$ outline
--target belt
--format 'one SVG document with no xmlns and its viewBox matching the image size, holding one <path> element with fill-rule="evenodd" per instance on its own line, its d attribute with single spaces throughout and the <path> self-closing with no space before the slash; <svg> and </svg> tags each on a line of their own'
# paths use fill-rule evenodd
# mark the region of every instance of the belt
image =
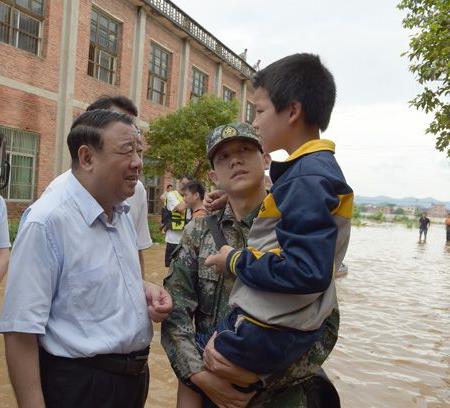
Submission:
<svg viewBox="0 0 450 408">
<path fill-rule="evenodd" d="M 71 358 L 55 356 L 40 348 L 41 356 L 49 360 L 53 360 L 64 361 L 82 364 L 94 368 L 115 374 L 135 376 L 142 374 L 146 371 L 148 364 L 149 347 L 146 347 L 145 349 L 127 354 L 100 354 L 92 357 L 80 358 Z"/>
</svg>

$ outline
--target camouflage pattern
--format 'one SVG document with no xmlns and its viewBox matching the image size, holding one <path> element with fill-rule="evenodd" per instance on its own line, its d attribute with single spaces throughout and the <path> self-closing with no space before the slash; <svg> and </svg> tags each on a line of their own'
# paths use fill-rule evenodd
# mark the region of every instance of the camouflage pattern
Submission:
<svg viewBox="0 0 450 408">
<path fill-rule="evenodd" d="M 213 238 L 210 234 L 205 218 L 199 218 L 191 221 L 186 227 L 181 241 L 175 252 L 168 274 L 164 281 L 164 286 L 173 297 L 174 308 L 168 319 L 162 325 L 162 343 L 177 377 L 186 382 L 192 374 L 203 370 L 202 357 L 197 349 L 195 341 L 195 332 L 207 333 L 223 318 L 231 311 L 227 301 L 234 283 L 235 276 L 227 272 L 220 276 L 213 268 L 204 266 L 204 261 L 209 255 L 217 252 Z M 306 407 L 307 400 L 303 383 L 323 364 L 336 343 L 339 324 L 339 313 L 336 309 L 327 321 L 326 328 L 322 337 L 309 352 L 282 374 L 275 374 L 267 380 L 267 387 L 254 397 L 248 406 L 252 408 L 273 408 L 277 407 L 294 408 Z M 251 225 L 258 212 L 258 208 L 239 223 L 234 217 L 229 205 L 218 215 L 220 227 L 230 245 L 237 249 L 245 247 Z"/>
<path fill-rule="evenodd" d="M 216 128 L 208 134 L 206 142 L 207 151 L 207 155 L 210 161 L 211 160 L 218 147 L 225 141 L 232 139 L 248 140 L 257 144 L 262 152 L 262 149 L 260 137 L 256 134 L 255 130 L 250 124 L 242 122 L 236 122 L 225 125 L 220 126 Z"/>
</svg>

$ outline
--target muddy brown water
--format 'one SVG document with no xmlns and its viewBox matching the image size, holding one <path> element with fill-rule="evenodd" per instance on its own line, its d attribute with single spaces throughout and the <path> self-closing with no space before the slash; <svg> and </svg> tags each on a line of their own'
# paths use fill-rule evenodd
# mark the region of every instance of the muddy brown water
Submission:
<svg viewBox="0 0 450 408">
<path fill-rule="evenodd" d="M 360 408 L 400 408 L 412 407 L 427 408 L 450 407 L 450 246 L 445 245 L 444 227 L 432 224 L 426 244 L 417 244 L 418 232 L 398 225 L 382 225 L 354 228 L 346 261 L 349 268 L 349 274 L 337 282 L 341 314 L 340 338 L 336 347 L 325 366 L 327 372 L 334 382 L 340 394 L 343 407 Z M 176 407 L 176 381 L 160 343 L 160 326 L 156 324 L 150 359 L 151 375 L 151 385 L 146 407 L 167 408 Z M 163 266 L 164 246 L 155 246 L 146 251 L 146 278 L 160 284 L 167 270 Z M 3 338 L 0 339 L 0 408 L 17 407 L 7 373 L 4 352 Z M 0 287 L 0 295 L 3 299 L 4 281 Z"/>
</svg>

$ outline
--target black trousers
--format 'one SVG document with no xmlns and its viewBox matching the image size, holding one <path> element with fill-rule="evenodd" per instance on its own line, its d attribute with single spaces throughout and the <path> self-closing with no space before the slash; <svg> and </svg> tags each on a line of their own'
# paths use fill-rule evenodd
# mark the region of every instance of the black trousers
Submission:
<svg viewBox="0 0 450 408">
<path fill-rule="evenodd" d="M 165 266 L 168 267 L 170 266 L 171 257 L 174 250 L 176 249 L 177 245 L 178 244 L 166 243 L 165 256 Z"/>
<path fill-rule="evenodd" d="M 40 370 L 42 389 L 47 408 L 143 408 L 147 397 L 149 386 L 149 371 L 147 366 L 142 374 L 136 375 L 115 374 L 81 363 L 78 359 L 61 358 L 55 357 L 40 351 Z"/>
</svg>

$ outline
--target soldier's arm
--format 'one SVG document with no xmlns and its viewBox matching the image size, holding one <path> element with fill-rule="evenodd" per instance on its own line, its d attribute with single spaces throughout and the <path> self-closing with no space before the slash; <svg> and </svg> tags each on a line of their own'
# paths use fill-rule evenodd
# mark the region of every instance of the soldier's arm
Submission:
<svg viewBox="0 0 450 408">
<path fill-rule="evenodd" d="M 272 374 L 266 381 L 267 387 L 265 390 L 270 394 L 277 390 L 283 389 L 292 390 L 285 392 L 287 395 L 292 394 L 292 398 L 298 398 L 298 393 L 302 391 L 301 387 L 291 387 L 295 384 L 301 383 L 307 378 L 315 374 L 327 359 L 334 347 L 338 339 L 339 319 L 339 309 L 334 309 L 331 315 L 326 319 L 324 331 L 318 340 L 314 344 L 308 352 L 304 354 L 301 358 L 292 364 L 288 369 L 281 373 Z M 268 404 L 268 408 L 280 406 Z"/>
<path fill-rule="evenodd" d="M 195 341 L 195 330 L 193 322 L 193 317 L 198 305 L 198 298 L 196 288 L 198 262 L 197 258 L 196 243 L 193 237 L 193 225 L 188 225 L 185 230 L 180 244 L 176 250 L 167 276 L 164 281 L 164 287 L 173 298 L 173 310 L 167 319 L 162 323 L 161 340 L 162 345 L 166 352 L 173 369 L 179 379 L 186 382 L 192 374 L 202 371 L 203 367 L 202 357 L 197 349 Z"/>
</svg>

